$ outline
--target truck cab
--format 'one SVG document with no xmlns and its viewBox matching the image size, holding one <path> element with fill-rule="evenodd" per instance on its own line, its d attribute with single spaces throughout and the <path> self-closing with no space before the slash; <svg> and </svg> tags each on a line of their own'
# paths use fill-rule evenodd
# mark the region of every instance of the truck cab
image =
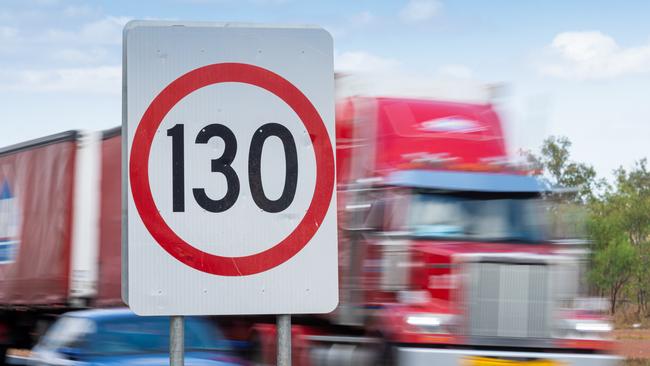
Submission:
<svg viewBox="0 0 650 366">
<path fill-rule="evenodd" d="M 479 365 L 512 364 L 534 360 L 548 365 L 571 364 L 615 364 L 618 358 L 608 354 L 614 343 L 608 338 L 612 327 L 603 313 L 575 306 L 582 293 L 581 278 L 585 261 L 584 247 L 569 246 L 552 238 L 548 218 L 551 211 L 550 188 L 530 170 L 509 162 L 501 123 L 492 106 L 396 98 L 351 98 L 340 102 L 337 116 L 340 230 L 341 303 L 335 316 L 340 324 L 358 324 L 383 341 L 381 358 L 388 363 L 416 365 L 437 363 Z"/>
</svg>

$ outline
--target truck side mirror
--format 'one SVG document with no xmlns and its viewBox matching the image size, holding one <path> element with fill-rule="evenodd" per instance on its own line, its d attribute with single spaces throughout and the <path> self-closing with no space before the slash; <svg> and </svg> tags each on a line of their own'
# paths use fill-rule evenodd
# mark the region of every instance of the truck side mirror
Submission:
<svg viewBox="0 0 650 366">
<path fill-rule="evenodd" d="M 381 229 L 383 225 L 383 219 L 384 203 L 381 201 L 376 201 L 372 203 L 352 204 L 346 206 L 345 213 L 348 225 L 345 230 L 357 232 L 361 232 L 376 231 Z"/>
<path fill-rule="evenodd" d="M 378 231 L 383 229 L 384 225 L 384 217 L 385 207 L 386 205 L 384 200 L 378 200 L 373 202 L 365 218 L 364 227 L 369 231 Z"/>
</svg>

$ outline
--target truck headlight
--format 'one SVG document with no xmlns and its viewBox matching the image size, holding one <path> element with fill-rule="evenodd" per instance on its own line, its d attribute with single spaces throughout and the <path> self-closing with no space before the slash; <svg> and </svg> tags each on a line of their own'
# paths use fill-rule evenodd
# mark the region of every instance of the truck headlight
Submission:
<svg viewBox="0 0 650 366">
<path fill-rule="evenodd" d="M 605 322 L 579 322 L 575 324 L 575 329 L 580 332 L 587 332 L 602 333 L 611 332 L 613 328 L 609 323 Z"/>
<path fill-rule="evenodd" d="M 406 317 L 406 323 L 414 327 L 423 332 L 441 334 L 452 334 L 452 329 L 456 322 L 456 316 L 451 314 L 442 314 L 420 313 L 418 314 L 411 314 Z"/>
<path fill-rule="evenodd" d="M 613 326 L 609 322 L 601 320 L 577 319 L 568 319 L 563 321 L 561 328 L 561 338 L 580 339 L 606 339 L 609 333 L 613 330 Z"/>
</svg>

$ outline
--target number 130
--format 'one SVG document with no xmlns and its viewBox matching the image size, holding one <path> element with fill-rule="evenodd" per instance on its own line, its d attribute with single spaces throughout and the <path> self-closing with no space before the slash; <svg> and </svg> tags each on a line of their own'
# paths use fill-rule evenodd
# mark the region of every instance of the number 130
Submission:
<svg viewBox="0 0 650 366">
<path fill-rule="evenodd" d="M 252 138 L 249 151 L 248 164 L 249 185 L 252 197 L 258 207 L 267 212 L 276 213 L 285 210 L 294 200 L 297 184 L 298 170 L 296 146 L 292 134 L 285 126 L 275 123 L 267 123 L 257 129 Z M 206 144 L 212 137 L 218 137 L 222 139 L 225 145 L 223 154 L 218 158 L 211 160 L 211 171 L 223 174 L 227 183 L 227 191 L 223 198 L 216 200 L 209 197 L 204 188 L 193 188 L 192 193 L 197 203 L 205 210 L 216 213 L 225 211 L 234 205 L 239 195 L 240 189 L 239 177 L 231 165 L 237 152 L 237 141 L 232 131 L 223 124 L 210 124 L 201 129 L 195 140 L 195 144 Z M 261 175 L 261 156 L 264 143 L 271 135 L 279 138 L 283 144 L 286 162 L 284 187 L 281 196 L 275 200 L 268 199 L 263 190 Z M 174 212 L 185 212 L 184 124 L 177 124 L 168 130 L 166 134 L 172 138 L 172 203 Z"/>
</svg>

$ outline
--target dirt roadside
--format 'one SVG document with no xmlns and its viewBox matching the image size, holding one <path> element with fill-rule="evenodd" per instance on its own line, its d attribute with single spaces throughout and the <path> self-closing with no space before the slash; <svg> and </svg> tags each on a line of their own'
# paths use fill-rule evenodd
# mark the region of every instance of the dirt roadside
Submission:
<svg viewBox="0 0 650 366">
<path fill-rule="evenodd" d="M 629 359 L 633 359 L 635 361 L 626 363 L 630 365 L 650 365 L 650 329 L 622 329 L 614 331 L 614 337 L 618 340 L 617 353 Z"/>
</svg>

